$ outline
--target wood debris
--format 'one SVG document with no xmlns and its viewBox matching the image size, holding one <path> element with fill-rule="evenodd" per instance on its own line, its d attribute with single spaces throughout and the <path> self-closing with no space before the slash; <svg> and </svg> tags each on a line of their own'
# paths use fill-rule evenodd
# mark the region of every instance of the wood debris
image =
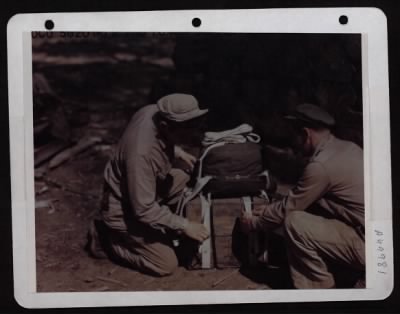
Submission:
<svg viewBox="0 0 400 314">
<path fill-rule="evenodd" d="M 239 273 L 239 269 L 235 269 L 229 273 L 213 283 L 212 282 L 212 286 L 213 288 L 217 286 L 225 281 L 230 278 Z"/>
<path fill-rule="evenodd" d="M 76 155 L 84 151 L 97 143 L 101 142 L 101 138 L 97 137 L 87 137 L 89 138 L 84 138 L 81 140 L 74 146 L 63 151 L 57 155 L 50 161 L 49 166 L 50 169 L 56 168 Z"/>
<path fill-rule="evenodd" d="M 112 148 L 112 146 L 110 145 L 97 145 L 93 148 L 97 151 L 103 152 L 106 151 L 110 151 Z"/>
<path fill-rule="evenodd" d="M 51 201 L 49 204 L 50 210 L 46 213 L 51 214 L 55 213 L 56 209 Z"/>
<path fill-rule="evenodd" d="M 60 152 L 64 150 L 71 145 L 67 142 L 63 141 L 53 141 L 41 147 L 35 152 L 34 157 L 34 166 L 36 167 L 40 165 L 48 160 Z"/>
<path fill-rule="evenodd" d="M 174 63 L 172 59 L 167 57 L 162 58 L 158 58 L 153 56 L 144 56 L 141 58 L 141 62 L 165 68 L 171 68 L 171 70 L 174 66 Z"/>
<path fill-rule="evenodd" d="M 102 124 L 94 122 L 90 122 L 87 127 L 90 128 L 95 129 L 99 129 L 103 130 L 104 128 L 104 126 Z"/>
<path fill-rule="evenodd" d="M 45 185 L 42 187 L 41 188 L 37 193 L 39 195 L 44 193 L 48 191 L 49 189 L 47 185 Z"/>
<path fill-rule="evenodd" d="M 112 275 L 119 267 L 117 266 L 115 267 L 108 272 L 108 275 Z"/>
<path fill-rule="evenodd" d="M 46 177 L 45 180 L 46 183 L 50 185 L 54 186 L 58 188 L 73 194 L 75 194 L 86 197 L 86 198 L 98 200 L 99 199 L 102 197 L 101 193 L 98 195 L 91 194 L 88 192 L 82 192 L 70 187 L 70 186 L 62 184 L 57 180 L 53 178 L 49 177 Z"/>
<path fill-rule="evenodd" d="M 34 176 L 35 180 L 42 180 L 44 176 L 46 173 L 47 169 L 44 167 L 40 167 L 35 169 Z"/>
<path fill-rule="evenodd" d="M 263 284 L 259 286 L 255 289 L 258 290 L 267 290 L 268 288 L 268 290 L 272 288 L 267 285 Z"/>
<path fill-rule="evenodd" d="M 129 286 L 125 283 L 121 281 L 113 279 L 100 276 L 97 276 L 96 278 L 102 281 L 103 281 L 116 284 L 121 285 L 125 287 Z"/>
<path fill-rule="evenodd" d="M 90 283 L 94 282 L 94 279 L 92 278 L 86 278 L 82 280 L 86 283 Z"/>
<path fill-rule="evenodd" d="M 49 127 L 50 125 L 49 121 L 45 120 L 46 121 L 40 121 L 34 125 L 34 136 L 35 138 L 42 135 Z"/>
<path fill-rule="evenodd" d="M 58 262 L 52 262 L 44 264 L 45 269 L 46 268 L 50 268 L 60 265 L 60 263 Z"/>
<path fill-rule="evenodd" d="M 47 199 L 45 200 L 40 200 L 35 202 L 35 207 L 36 209 L 41 208 L 51 208 L 53 206 L 53 202 L 59 201 L 56 199 Z"/>
</svg>

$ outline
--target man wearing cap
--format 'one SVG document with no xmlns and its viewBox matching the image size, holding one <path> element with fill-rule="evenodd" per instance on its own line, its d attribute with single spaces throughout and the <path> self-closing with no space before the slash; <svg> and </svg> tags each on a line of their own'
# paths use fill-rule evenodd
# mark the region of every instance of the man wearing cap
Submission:
<svg viewBox="0 0 400 314">
<path fill-rule="evenodd" d="M 209 235 L 208 230 L 201 224 L 190 222 L 185 218 L 174 213 L 174 209 L 189 178 L 183 170 L 171 168 L 174 158 L 180 158 L 187 162 L 189 168 L 193 167 L 195 159 L 176 145 L 190 145 L 194 134 L 199 132 L 201 117 L 208 111 L 199 109 L 197 100 L 193 96 L 184 94 L 171 94 L 160 99 L 157 104 L 145 106 L 132 117 L 111 159 L 106 166 L 104 173 L 105 184 L 101 218 L 96 224 L 97 228 L 92 225 L 89 231 L 89 248 L 92 254 L 98 257 L 98 240 L 111 257 L 140 271 L 161 276 L 171 274 L 179 264 L 173 248 L 171 233 L 181 233 L 202 243 Z"/>
<path fill-rule="evenodd" d="M 283 226 L 285 231 L 291 275 L 295 287 L 304 289 L 317 288 L 335 288 L 335 281 L 332 274 L 328 269 L 327 262 L 344 265 L 362 273 L 365 269 L 364 210 L 363 150 L 354 143 L 338 139 L 329 131 L 335 124 L 334 118 L 322 109 L 314 105 L 304 104 L 297 107 L 294 115 L 287 117 L 292 120 L 297 131 L 301 138 L 301 148 L 304 154 L 310 158 L 301 177 L 294 188 L 280 201 L 273 202 L 262 207 L 260 216 L 250 216 L 243 214 L 242 219 L 242 226 L 245 231 L 256 230 L 270 230 L 279 226 Z"/>
</svg>

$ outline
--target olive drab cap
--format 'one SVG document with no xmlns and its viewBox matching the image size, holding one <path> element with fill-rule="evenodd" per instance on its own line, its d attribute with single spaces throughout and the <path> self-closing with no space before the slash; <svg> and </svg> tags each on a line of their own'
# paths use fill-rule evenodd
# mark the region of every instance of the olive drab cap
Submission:
<svg viewBox="0 0 400 314">
<path fill-rule="evenodd" d="M 335 124 L 335 119 L 326 111 L 320 107 L 310 104 L 302 104 L 298 106 L 297 105 L 294 114 L 284 117 L 291 120 L 298 120 L 327 127 L 333 127 Z"/>
<path fill-rule="evenodd" d="M 201 116 L 208 112 L 208 109 L 200 109 L 196 98 L 191 95 L 185 94 L 180 94 L 176 93 L 165 96 L 158 100 L 157 105 L 160 113 L 165 119 L 176 122 L 184 122 Z"/>
</svg>

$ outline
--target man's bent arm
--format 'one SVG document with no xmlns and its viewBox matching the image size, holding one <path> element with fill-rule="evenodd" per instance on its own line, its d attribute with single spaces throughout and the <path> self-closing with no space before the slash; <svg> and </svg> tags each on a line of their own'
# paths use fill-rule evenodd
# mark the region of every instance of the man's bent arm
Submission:
<svg viewBox="0 0 400 314">
<path fill-rule="evenodd" d="M 141 222 L 151 226 L 156 229 L 164 229 L 165 227 L 174 230 L 182 230 L 187 226 L 188 222 L 186 218 L 177 215 L 171 212 L 168 206 L 161 206 L 156 200 L 156 173 L 150 160 L 145 156 L 138 156 L 135 159 L 127 160 L 127 181 L 130 205 L 136 218 Z"/>
<path fill-rule="evenodd" d="M 325 170 L 321 164 L 317 162 L 311 162 L 306 167 L 301 178 L 293 189 L 289 191 L 288 195 L 282 200 L 268 204 L 264 210 L 262 215 L 258 217 L 253 217 L 252 226 L 256 229 L 262 229 L 274 226 L 277 226 L 282 224 L 287 214 L 293 211 L 302 211 L 308 208 L 313 203 L 317 201 L 326 193 L 329 188 L 329 178 Z"/>
</svg>

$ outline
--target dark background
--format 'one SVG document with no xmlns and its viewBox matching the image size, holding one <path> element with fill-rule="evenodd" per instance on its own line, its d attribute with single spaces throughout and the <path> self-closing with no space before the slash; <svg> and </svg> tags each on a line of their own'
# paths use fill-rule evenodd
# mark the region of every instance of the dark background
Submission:
<svg viewBox="0 0 400 314">
<path fill-rule="evenodd" d="M 31 2 L 27 1 L 9 2 L 2 3 L 1 17 L 0 22 L 2 26 L 0 52 L 2 67 L 0 73 L 0 124 L 3 146 L 6 153 L 2 155 L 2 160 L 0 168 L 1 185 L 0 226 L 1 233 L 0 242 L 1 255 L 0 264 L 0 312 L 9 313 L 19 313 L 27 311 L 16 304 L 13 297 L 12 268 L 10 171 L 9 164 L 8 102 L 7 87 L 6 25 L 8 18 L 17 13 L 52 12 L 109 11 L 159 10 L 174 9 L 209 9 L 242 8 L 304 7 L 366 6 L 373 6 L 382 9 L 386 15 L 388 20 L 389 54 L 389 70 L 391 113 L 393 187 L 393 216 L 395 247 L 398 248 L 398 228 L 398 216 L 397 211 L 399 199 L 399 185 L 398 167 L 395 162 L 398 158 L 397 129 L 397 120 L 399 116 L 399 110 L 396 105 L 399 101 L 398 87 L 400 83 L 399 64 L 400 47 L 398 42 L 400 29 L 398 19 L 400 11 L 398 1 L 379 1 L 246 1 L 246 5 L 240 5 L 231 1 L 215 1 L 208 3 L 204 0 L 201 4 L 171 2 L 165 3 L 161 1 L 112 1 L 88 1 L 84 2 L 74 1 L 68 1 L 58 4 L 52 1 Z M 297 304 L 236 305 L 216 306 L 192 306 L 189 311 L 200 313 L 211 312 L 241 312 L 245 311 L 260 312 L 301 312 L 305 313 L 314 312 L 399 312 L 400 308 L 398 282 L 395 282 L 395 289 L 391 296 L 385 301 L 368 302 L 331 302 L 316 304 L 311 303 Z M 151 312 L 161 313 L 166 312 L 187 312 L 190 308 L 184 307 L 151 307 L 146 308 L 136 308 L 135 311 L 144 313 Z M 105 309 L 69 309 L 64 310 L 40 310 L 40 312 L 64 312 L 68 313 L 85 312 L 106 312 Z M 395 279 L 397 274 L 398 251 L 395 249 Z M 120 312 L 132 312 L 132 309 L 120 308 Z"/>
<path fill-rule="evenodd" d="M 363 145 L 362 110 L 361 34 L 269 34 L 205 33 L 197 32 L 180 34 L 176 33 L 86 33 L 32 32 L 33 60 L 33 109 L 35 131 L 45 121 L 50 124 L 50 134 L 53 138 L 67 142 L 81 139 L 94 117 L 107 133 L 110 123 L 117 132 L 105 135 L 107 143 L 116 143 L 129 118 L 144 105 L 156 103 L 162 96 L 173 93 L 185 93 L 195 95 L 202 107 L 210 109 L 204 129 L 211 131 L 220 131 L 234 128 L 243 123 L 250 124 L 261 137 L 264 151 L 264 165 L 275 176 L 288 183 L 295 183 L 302 170 L 297 157 L 282 156 L 271 151 L 293 145 L 293 129 L 284 116 L 293 114 L 296 106 L 301 103 L 312 103 L 320 106 L 333 116 L 336 122 L 333 132 L 337 137 Z M 52 141 L 48 137 L 39 135 L 35 133 L 35 149 Z M 35 167 L 42 154 L 39 150 L 35 155 Z M 126 119 L 116 119 L 117 112 Z"/>
</svg>

